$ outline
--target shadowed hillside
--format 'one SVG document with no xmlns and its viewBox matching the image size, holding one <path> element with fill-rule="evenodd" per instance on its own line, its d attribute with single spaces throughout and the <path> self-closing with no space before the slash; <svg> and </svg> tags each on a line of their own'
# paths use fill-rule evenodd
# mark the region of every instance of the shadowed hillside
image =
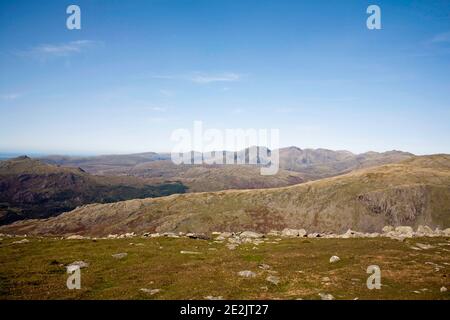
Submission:
<svg viewBox="0 0 450 320">
<path fill-rule="evenodd" d="M 62 212 L 71 210 L 78 206 L 89 203 L 104 203 L 139 198 L 154 197 L 184 192 L 187 188 L 179 183 L 148 185 L 138 178 L 130 177 L 106 177 L 90 175 L 80 168 L 66 168 L 45 164 L 37 160 L 33 160 L 25 156 L 6 161 L 0 162 L 0 225 L 25 218 L 44 218 L 58 214 Z"/>
<path fill-rule="evenodd" d="M 407 225 L 416 226 L 420 224 L 444 228 L 450 226 L 450 155 L 434 155 L 414 158 L 400 163 L 359 170 L 345 175 L 288 187 L 271 189 L 228 191 L 173 195 L 161 198 L 124 201 L 111 204 L 94 204 L 85 206 L 46 221 L 27 221 L 0 228 L 1 232 L 37 234 L 70 234 L 107 235 L 111 233 L 136 232 L 171 231 L 196 232 L 253 230 L 266 232 L 272 229 L 295 228 L 304 228 L 309 231 L 326 232 L 343 232 L 349 228 L 360 231 L 378 231 L 385 225 Z"/>
</svg>

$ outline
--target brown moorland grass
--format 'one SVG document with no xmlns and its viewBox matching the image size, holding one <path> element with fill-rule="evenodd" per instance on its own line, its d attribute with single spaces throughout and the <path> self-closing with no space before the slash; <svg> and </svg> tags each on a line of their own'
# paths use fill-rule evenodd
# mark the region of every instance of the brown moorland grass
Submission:
<svg viewBox="0 0 450 320">
<path fill-rule="evenodd" d="M 28 243 L 12 244 L 20 238 L 6 238 L 0 241 L 0 299 L 203 299 L 207 296 L 221 296 L 226 299 L 320 299 L 318 293 L 330 293 L 337 299 L 450 299 L 450 292 L 440 292 L 440 288 L 444 286 L 450 289 L 450 238 L 409 238 L 402 242 L 385 238 L 341 239 L 317 239 L 303 238 L 278 240 L 270 238 L 260 245 L 244 244 L 233 250 L 229 250 L 224 243 L 184 238 L 146 238 L 82 240 L 64 240 L 48 238 L 30 238 Z M 81 270 L 81 290 L 67 290 L 66 285 L 67 274 L 64 266 L 80 259 L 90 264 Z M 369 291 L 366 286 L 366 268 L 370 265 L 378 265 L 381 269 L 382 289 Z M 256 278 L 241 278 L 236 273 L 242 270 L 250 270 L 256 273 Z M 418 242 L 431 245 L 432 249 L 416 250 L 411 248 Z M 279 276 L 280 283 L 275 285 L 265 280 L 268 275 Z M 159 293 L 152 295 L 142 292 L 140 288 L 161 289 Z M 111 255 L 123 252 L 128 254 L 124 259 L 115 259 Z M 342 260 L 331 264 L 328 259 L 333 255 L 338 255 Z M 180 254 L 181 250 L 194 251 L 201 254 Z M 269 271 L 258 267 L 262 263 L 270 265 Z"/>
</svg>

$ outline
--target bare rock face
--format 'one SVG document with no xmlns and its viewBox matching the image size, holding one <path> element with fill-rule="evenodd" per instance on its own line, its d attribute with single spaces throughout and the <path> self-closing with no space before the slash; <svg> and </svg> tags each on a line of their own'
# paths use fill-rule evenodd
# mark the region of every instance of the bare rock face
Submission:
<svg viewBox="0 0 450 320">
<path fill-rule="evenodd" d="M 407 224 L 409 222 L 414 222 L 416 218 L 424 214 L 427 206 L 427 190 L 426 186 L 420 185 L 407 185 L 369 192 L 358 196 L 358 200 L 365 205 L 372 214 L 385 216 L 390 224 L 397 225 Z"/>
</svg>

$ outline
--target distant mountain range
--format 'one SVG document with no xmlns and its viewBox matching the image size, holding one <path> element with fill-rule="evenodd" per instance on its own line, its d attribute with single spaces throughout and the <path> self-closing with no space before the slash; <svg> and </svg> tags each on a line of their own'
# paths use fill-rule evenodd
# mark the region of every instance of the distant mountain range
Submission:
<svg viewBox="0 0 450 320">
<path fill-rule="evenodd" d="M 302 149 L 295 147 L 279 149 L 281 171 L 274 178 L 261 178 L 257 169 L 247 169 L 252 165 L 177 165 L 173 164 L 168 153 L 145 153 L 125 155 L 110 155 L 90 157 L 77 157 L 55 156 L 40 158 L 40 160 L 50 164 L 73 167 L 80 167 L 91 174 L 110 175 L 129 175 L 144 178 L 153 182 L 180 181 L 188 186 L 190 192 L 209 191 L 214 191 L 230 189 L 276 187 L 289 185 L 311 180 L 334 176 L 356 169 L 385 164 L 398 162 L 414 156 L 410 153 L 399 151 L 391 151 L 382 153 L 370 152 L 359 154 L 354 154 L 348 151 L 335 151 L 324 149 Z M 236 158 L 249 159 L 249 148 L 234 153 Z M 193 154 L 200 159 L 203 155 L 198 152 Z M 252 159 L 255 164 L 262 159 Z M 263 147 L 251 147 L 258 148 L 267 149 Z"/>
<path fill-rule="evenodd" d="M 343 232 L 350 228 L 357 231 L 378 232 L 385 225 L 405 225 L 416 226 L 420 224 L 435 227 L 445 228 L 450 226 L 450 155 L 433 155 L 431 156 L 413 157 L 398 163 L 356 170 L 343 175 L 280 188 L 249 190 L 234 190 L 174 195 L 151 199 L 139 199 L 119 202 L 111 204 L 95 204 L 84 206 L 51 219 L 22 221 L 11 225 L 0 227 L 0 232 L 48 235 L 75 234 L 98 236 L 129 232 L 164 232 L 169 231 L 198 232 L 251 230 L 266 232 L 272 229 L 280 230 L 286 227 L 295 228 L 304 228 L 311 232 Z"/>
</svg>

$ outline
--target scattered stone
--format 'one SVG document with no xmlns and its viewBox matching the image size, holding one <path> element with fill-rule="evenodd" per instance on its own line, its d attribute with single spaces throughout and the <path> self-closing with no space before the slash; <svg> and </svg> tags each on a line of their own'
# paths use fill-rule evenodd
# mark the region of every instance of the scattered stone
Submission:
<svg viewBox="0 0 450 320">
<path fill-rule="evenodd" d="M 205 297 L 203 297 L 207 300 L 224 300 L 222 296 L 219 296 L 215 297 L 210 295 Z"/>
<path fill-rule="evenodd" d="M 85 237 L 80 235 L 72 235 L 65 238 L 68 240 L 78 240 L 89 239 Z"/>
<path fill-rule="evenodd" d="M 89 266 L 89 264 L 83 261 L 74 261 L 74 262 L 66 266 L 67 270 L 73 270 L 75 268 L 85 268 Z"/>
<path fill-rule="evenodd" d="M 264 234 L 259 233 L 251 231 L 245 231 L 240 234 L 240 238 L 260 238 L 264 237 Z"/>
<path fill-rule="evenodd" d="M 118 236 L 117 238 L 121 239 L 126 238 L 130 238 L 135 237 L 135 233 L 133 232 L 129 233 L 126 233 Z"/>
<path fill-rule="evenodd" d="M 272 236 L 277 237 L 281 235 L 281 232 L 276 230 L 272 230 L 268 233 L 267 234 L 268 236 Z"/>
<path fill-rule="evenodd" d="M 113 254 L 112 257 L 117 259 L 121 259 L 126 257 L 128 254 L 126 253 L 116 253 L 118 254 Z"/>
<path fill-rule="evenodd" d="M 201 254 L 201 252 L 191 251 L 185 251 L 183 250 L 179 252 L 182 254 L 189 254 L 196 255 Z"/>
<path fill-rule="evenodd" d="M 23 239 L 21 240 L 12 242 L 12 244 L 21 244 L 31 242 L 27 239 Z"/>
<path fill-rule="evenodd" d="M 235 250 L 238 245 L 236 244 L 226 244 L 226 247 L 230 250 Z"/>
<path fill-rule="evenodd" d="M 252 278 L 256 277 L 256 273 L 253 272 L 249 270 L 245 270 L 243 271 L 239 271 L 238 274 L 239 276 L 247 278 Z"/>
<path fill-rule="evenodd" d="M 216 240 L 225 240 L 226 238 L 230 238 L 232 235 L 232 233 L 228 232 L 222 232 L 224 233 L 219 233 L 218 237 L 216 237 Z"/>
<path fill-rule="evenodd" d="M 270 282 L 276 285 L 278 285 L 280 281 L 280 278 L 277 276 L 269 275 L 266 279 L 266 281 Z"/>
<path fill-rule="evenodd" d="M 330 294 L 321 293 L 317 294 L 320 296 L 321 300 L 332 300 L 336 299 Z"/>
<path fill-rule="evenodd" d="M 412 227 L 408 226 L 399 226 L 395 228 L 395 232 L 405 237 L 410 238 L 413 236 L 413 231 Z"/>
<path fill-rule="evenodd" d="M 394 231 L 390 231 L 390 232 L 384 234 L 384 236 L 385 236 L 391 239 L 400 241 L 404 241 L 406 237 L 406 236 L 398 232 Z"/>
<path fill-rule="evenodd" d="M 354 231 L 350 229 L 348 229 L 344 234 L 339 237 L 344 239 L 360 237 L 365 237 L 365 234 L 360 232 Z"/>
<path fill-rule="evenodd" d="M 165 237 L 175 238 L 179 238 L 180 236 L 172 232 L 166 232 L 161 235 Z"/>
<path fill-rule="evenodd" d="M 151 295 L 154 295 L 160 292 L 162 290 L 160 289 L 153 289 L 141 288 L 140 291 Z"/>
<path fill-rule="evenodd" d="M 265 270 L 269 270 L 270 268 L 271 267 L 267 264 L 263 264 L 265 263 L 258 265 L 259 268 Z"/>
<path fill-rule="evenodd" d="M 303 237 L 307 234 L 306 230 L 302 229 L 292 229 L 286 228 L 281 231 L 281 236 L 286 237 Z"/>
<path fill-rule="evenodd" d="M 331 281 L 329 277 L 323 277 L 321 281 L 324 282 L 330 282 Z"/>
<path fill-rule="evenodd" d="M 440 288 L 440 292 L 442 293 L 447 291 L 447 288 L 444 286 Z"/>
<path fill-rule="evenodd" d="M 240 244 L 241 242 L 242 241 L 238 238 L 228 238 L 228 242 L 231 243 L 236 244 Z"/>
<path fill-rule="evenodd" d="M 337 256 L 332 256 L 329 261 L 330 263 L 334 263 L 340 261 L 340 258 Z"/>
<path fill-rule="evenodd" d="M 311 233 L 306 236 L 309 238 L 318 238 L 323 237 L 323 235 L 319 233 Z"/>
<path fill-rule="evenodd" d="M 394 230 L 395 229 L 391 226 L 386 226 L 382 228 L 382 232 L 384 233 L 388 233 Z"/>
<path fill-rule="evenodd" d="M 417 234 L 420 236 L 430 236 L 434 235 L 434 232 L 430 227 L 426 226 L 419 225 L 417 229 Z"/>
<path fill-rule="evenodd" d="M 418 243 L 416 243 L 416 247 L 417 247 L 424 250 L 436 248 L 434 246 L 426 244 Z"/>
<path fill-rule="evenodd" d="M 195 233 L 187 233 L 186 236 L 192 239 L 208 240 L 210 239 L 207 235 L 200 233 L 199 234 Z"/>
<path fill-rule="evenodd" d="M 118 235 L 116 234 L 109 234 L 107 237 L 107 239 L 114 239 L 118 238 Z"/>
</svg>

